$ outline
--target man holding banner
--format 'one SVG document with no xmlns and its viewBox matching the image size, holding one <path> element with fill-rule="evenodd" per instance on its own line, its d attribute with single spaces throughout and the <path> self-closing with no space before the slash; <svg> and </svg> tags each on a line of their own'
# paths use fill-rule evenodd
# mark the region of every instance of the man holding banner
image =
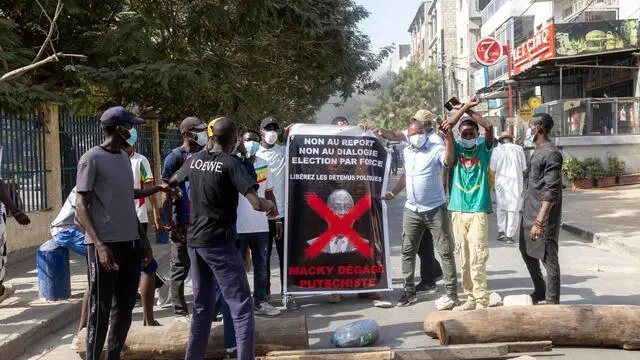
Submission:
<svg viewBox="0 0 640 360">
<path fill-rule="evenodd" d="M 381 198 L 386 185 L 390 162 L 388 153 L 382 144 L 372 133 L 353 126 L 337 126 L 299 124 L 292 128 L 287 145 L 287 203 L 285 247 L 285 294 L 344 294 L 353 293 L 371 295 L 379 291 L 391 290 L 390 272 L 386 269 L 389 263 L 388 242 L 386 228 L 386 208 Z"/>
<path fill-rule="evenodd" d="M 403 217 L 402 270 L 404 281 L 404 292 L 396 305 L 400 307 L 408 306 L 417 302 L 415 282 L 415 268 L 416 256 L 425 231 L 429 231 L 433 236 L 436 248 L 442 260 L 446 293 L 443 297 L 436 301 L 436 307 L 440 310 L 450 309 L 459 304 L 457 293 L 457 280 L 454 243 L 450 234 L 450 225 L 446 205 L 446 199 L 441 179 L 442 170 L 449 165 L 447 161 L 447 154 L 455 150 L 451 144 L 446 147 L 437 142 L 429 141 L 423 123 L 414 120 L 410 125 L 408 131 L 409 145 L 404 149 L 405 167 L 405 173 L 391 192 L 385 196 L 383 200 L 391 200 L 406 187 L 407 191 L 407 199 L 404 210 Z M 450 132 L 447 136 L 452 136 Z"/>
</svg>

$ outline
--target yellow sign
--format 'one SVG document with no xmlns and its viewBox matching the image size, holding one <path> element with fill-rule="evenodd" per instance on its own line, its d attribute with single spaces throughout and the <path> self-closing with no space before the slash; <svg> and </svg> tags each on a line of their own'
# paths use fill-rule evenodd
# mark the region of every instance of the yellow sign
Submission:
<svg viewBox="0 0 640 360">
<path fill-rule="evenodd" d="M 537 96 L 534 96 L 530 98 L 529 97 L 528 104 L 532 109 L 537 109 L 538 107 L 542 106 L 542 100 L 541 98 Z"/>
<path fill-rule="evenodd" d="M 532 107 L 526 104 L 522 105 L 519 111 L 519 116 L 524 120 L 529 120 L 533 115 L 533 111 Z"/>
</svg>

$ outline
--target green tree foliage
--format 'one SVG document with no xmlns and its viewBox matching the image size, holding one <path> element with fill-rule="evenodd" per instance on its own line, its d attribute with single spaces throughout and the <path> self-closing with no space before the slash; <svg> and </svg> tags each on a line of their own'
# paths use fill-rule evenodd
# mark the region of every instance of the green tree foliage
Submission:
<svg viewBox="0 0 640 360">
<path fill-rule="evenodd" d="M 437 114 L 441 112 L 441 79 L 436 67 L 421 69 L 417 63 L 409 63 L 399 74 L 389 73 L 380 81 L 381 87 L 377 92 L 379 96 L 378 101 L 372 109 L 364 112 L 361 116 L 371 127 L 381 127 L 387 129 L 399 129 L 405 127 L 418 109 L 427 109 Z"/>
<path fill-rule="evenodd" d="M 164 0 L 65 0 L 55 39 L 57 51 L 87 55 L 87 61 L 70 60 L 48 65 L 28 75 L 31 84 L 39 84 L 42 88 L 62 95 L 71 106 L 91 111 L 116 103 L 153 109 L 169 120 L 177 120 L 187 115 L 197 115 L 205 118 L 222 112 L 249 125 L 268 115 L 287 121 L 304 121 L 334 93 L 344 98 L 367 87 L 370 73 L 377 68 L 388 52 L 375 54 L 370 51 L 369 39 L 358 30 L 357 24 L 369 14 L 352 0 L 196 0 L 188 1 Z M 45 38 L 48 23 L 34 0 L 9 0 L 0 5 L 0 14 L 13 24 L 13 41 L 21 40 L 16 49 L 36 50 Z M 41 4 L 51 13 L 58 0 L 40 0 Z M 5 106 L 7 99 L 0 95 L 0 105 Z"/>
</svg>

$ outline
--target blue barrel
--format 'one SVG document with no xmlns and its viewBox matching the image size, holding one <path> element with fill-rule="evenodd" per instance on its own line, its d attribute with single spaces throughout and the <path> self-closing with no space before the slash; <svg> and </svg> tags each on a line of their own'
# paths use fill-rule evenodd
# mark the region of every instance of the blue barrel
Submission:
<svg viewBox="0 0 640 360">
<path fill-rule="evenodd" d="M 156 243 L 159 244 L 168 244 L 169 242 L 169 237 L 167 232 L 162 233 L 156 232 Z M 162 207 L 159 211 L 160 216 L 163 224 L 167 224 L 168 222 L 166 217 L 165 216 Z"/>
<path fill-rule="evenodd" d="M 38 248 L 36 253 L 38 273 L 39 295 L 41 299 L 50 301 L 65 300 L 71 297 L 71 292 L 69 254 L 68 249 L 63 247 L 57 247 L 53 239 L 46 242 Z"/>
</svg>

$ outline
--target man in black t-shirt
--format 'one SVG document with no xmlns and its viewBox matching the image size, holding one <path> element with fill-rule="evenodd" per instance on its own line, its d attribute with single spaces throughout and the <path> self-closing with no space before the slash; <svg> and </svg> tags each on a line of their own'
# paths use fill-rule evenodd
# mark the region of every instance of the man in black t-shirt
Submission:
<svg viewBox="0 0 640 360">
<path fill-rule="evenodd" d="M 258 185 L 239 161 L 231 155 L 237 136 L 237 130 L 233 119 L 222 118 L 209 125 L 208 131 L 209 139 L 206 150 L 191 157 L 173 177 L 169 184 L 174 187 L 189 180 L 191 200 L 190 225 L 188 230 L 187 241 L 188 252 L 191 263 L 194 303 L 186 359 L 204 359 L 205 352 L 212 322 L 215 287 L 216 280 L 230 309 L 233 319 L 238 350 L 237 359 L 254 359 L 255 345 L 253 304 L 249 285 L 241 256 L 234 244 L 232 228 L 237 219 L 238 194 L 244 195 L 255 210 L 273 214 L 277 212 L 275 204 L 256 195 Z"/>
</svg>

